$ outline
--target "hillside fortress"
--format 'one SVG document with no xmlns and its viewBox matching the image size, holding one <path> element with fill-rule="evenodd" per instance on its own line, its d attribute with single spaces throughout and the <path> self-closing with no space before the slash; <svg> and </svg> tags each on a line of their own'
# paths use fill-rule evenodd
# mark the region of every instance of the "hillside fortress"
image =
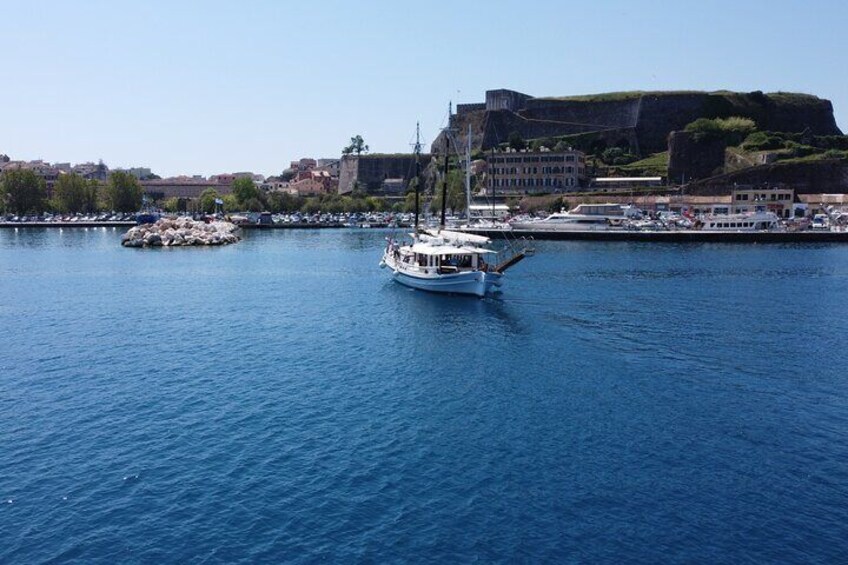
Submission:
<svg viewBox="0 0 848 565">
<path fill-rule="evenodd" d="M 484 103 L 458 104 L 450 119 L 450 125 L 463 146 L 470 123 L 473 148 L 485 150 L 505 142 L 516 133 L 526 140 L 551 138 L 574 142 L 575 147 L 593 143 L 628 148 L 638 156 L 666 150 L 669 134 L 700 118 L 740 116 L 754 120 L 760 130 L 788 132 L 808 131 L 815 135 L 842 135 L 834 119 L 831 102 L 812 95 L 780 92 L 765 94 L 759 91 L 743 93 L 725 91 L 707 92 L 692 91 L 650 92 L 638 91 L 563 97 L 536 97 L 510 90 L 501 89 L 487 91 Z M 442 152 L 444 137 L 442 132 L 432 144 L 432 153 Z"/>
</svg>

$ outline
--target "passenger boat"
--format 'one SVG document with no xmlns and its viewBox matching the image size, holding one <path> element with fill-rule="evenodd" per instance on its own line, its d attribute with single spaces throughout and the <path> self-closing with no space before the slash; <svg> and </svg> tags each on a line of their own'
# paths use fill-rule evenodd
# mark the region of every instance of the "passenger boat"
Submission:
<svg viewBox="0 0 848 565">
<path fill-rule="evenodd" d="M 740 232 L 741 231 L 768 231 L 780 229 L 779 218 L 774 212 L 755 212 L 753 213 L 727 214 L 708 215 L 703 216 L 696 222 L 694 228 L 703 231 Z"/>
<path fill-rule="evenodd" d="M 625 227 L 629 219 L 638 219 L 642 217 L 642 211 L 632 206 L 613 203 L 605 203 L 601 204 L 581 204 L 569 211 L 564 210 L 554 213 L 543 219 L 532 221 L 516 221 L 511 223 L 513 230 L 538 231 L 551 231 L 606 230 Z"/>
<path fill-rule="evenodd" d="M 489 247 L 491 240 L 484 236 L 445 230 L 445 220 L 449 147 L 449 136 L 445 135 L 446 148 L 444 178 L 442 192 L 441 222 L 437 228 L 418 230 L 420 182 L 416 183 L 415 198 L 414 231 L 410 235 L 412 241 L 402 242 L 389 238 L 379 266 L 390 269 L 394 281 L 411 288 L 438 293 L 464 294 L 482 297 L 500 287 L 505 271 L 531 253 L 531 249 L 521 249 L 500 263 L 496 263 L 497 251 Z M 416 141 L 416 178 L 420 175 L 419 157 L 421 144 Z"/>
</svg>

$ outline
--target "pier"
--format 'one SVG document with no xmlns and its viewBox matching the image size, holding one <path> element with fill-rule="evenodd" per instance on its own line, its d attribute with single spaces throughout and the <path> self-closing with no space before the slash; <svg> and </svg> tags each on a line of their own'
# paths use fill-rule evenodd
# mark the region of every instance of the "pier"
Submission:
<svg viewBox="0 0 848 565">
<path fill-rule="evenodd" d="M 537 240 L 617 241 L 688 243 L 712 242 L 717 243 L 848 243 L 848 231 L 745 231 L 729 232 L 690 230 L 649 231 L 627 230 L 546 231 L 512 230 L 469 230 L 467 232 L 485 236 L 493 239 L 500 238 L 505 234 L 518 238 L 531 238 Z"/>
</svg>

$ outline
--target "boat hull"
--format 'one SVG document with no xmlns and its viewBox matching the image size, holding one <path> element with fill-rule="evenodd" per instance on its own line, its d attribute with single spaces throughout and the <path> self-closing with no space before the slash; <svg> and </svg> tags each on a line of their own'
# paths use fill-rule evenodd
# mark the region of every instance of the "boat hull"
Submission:
<svg viewBox="0 0 848 565">
<path fill-rule="evenodd" d="M 479 297 L 483 297 L 487 294 L 492 292 L 502 284 L 502 274 L 494 272 L 473 271 L 445 274 L 430 273 L 426 274 L 405 272 L 402 267 L 398 266 L 391 257 L 384 257 L 382 264 L 392 270 L 392 278 L 397 282 L 408 287 L 429 292 L 448 294 L 473 295 Z"/>
<path fill-rule="evenodd" d="M 412 276 L 396 270 L 392 275 L 396 282 L 415 289 L 438 293 L 471 295 L 482 297 L 491 292 L 500 284 L 501 275 L 496 273 L 475 272 L 461 273 L 428 278 Z"/>
</svg>

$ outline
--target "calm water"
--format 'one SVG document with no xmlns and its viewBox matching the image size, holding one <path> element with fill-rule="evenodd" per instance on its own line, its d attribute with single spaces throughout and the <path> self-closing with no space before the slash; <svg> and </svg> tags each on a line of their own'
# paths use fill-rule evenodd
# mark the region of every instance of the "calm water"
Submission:
<svg viewBox="0 0 848 565">
<path fill-rule="evenodd" d="M 0 232 L 0 563 L 79 562 L 400 561 L 457 562 L 484 561 L 846 561 L 848 549 L 848 246 L 674 245 L 574 242 L 539 243 L 539 254 L 510 271 L 502 294 L 496 300 L 435 296 L 404 289 L 376 267 L 385 233 L 368 231 L 252 232 L 237 246 L 215 249 L 130 250 L 119 247 L 117 230 L 32 230 Z"/>
</svg>

